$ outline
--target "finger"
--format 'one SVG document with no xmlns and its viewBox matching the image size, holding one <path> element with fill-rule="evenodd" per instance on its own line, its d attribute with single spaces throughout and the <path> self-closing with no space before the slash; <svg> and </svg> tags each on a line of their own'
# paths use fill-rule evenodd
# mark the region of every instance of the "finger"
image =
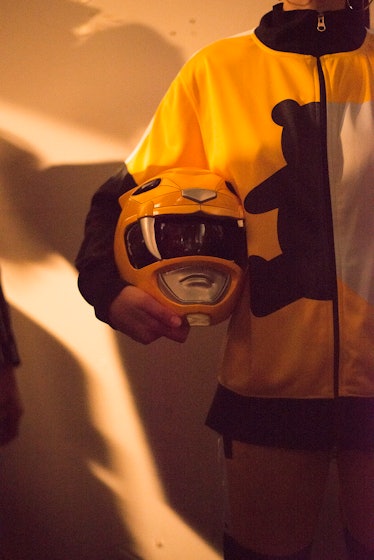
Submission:
<svg viewBox="0 0 374 560">
<path fill-rule="evenodd" d="M 183 318 L 165 306 L 161 304 L 156 300 L 153 297 L 149 296 L 149 298 L 145 298 L 143 304 L 143 309 L 145 313 L 149 314 L 152 318 L 161 323 L 170 329 L 177 329 L 181 327 L 183 322 Z"/>
<path fill-rule="evenodd" d="M 150 295 L 136 287 L 132 286 L 127 286 L 111 304 L 110 313 L 110 322 L 111 326 L 129 336 L 138 342 L 148 344 L 163 336 L 170 338 L 177 341 L 184 341 L 187 335 L 186 331 L 186 327 L 183 327 L 183 319 L 177 314 L 160 303 Z"/>
<path fill-rule="evenodd" d="M 126 322 L 120 330 L 135 340 L 143 344 L 149 344 L 162 337 L 168 338 L 177 342 L 183 342 L 187 339 L 190 328 L 187 322 L 180 318 L 181 325 L 177 327 L 171 327 L 162 322 L 158 319 L 147 314 L 147 315 L 142 316 L 142 320 L 132 323 L 130 327 Z"/>
<path fill-rule="evenodd" d="M 142 323 L 142 327 L 144 326 L 150 341 L 153 341 L 161 337 L 166 337 L 177 342 L 185 342 L 190 330 L 190 326 L 186 318 L 177 314 L 152 298 L 152 299 L 147 302 L 144 308 L 144 323 Z"/>
</svg>

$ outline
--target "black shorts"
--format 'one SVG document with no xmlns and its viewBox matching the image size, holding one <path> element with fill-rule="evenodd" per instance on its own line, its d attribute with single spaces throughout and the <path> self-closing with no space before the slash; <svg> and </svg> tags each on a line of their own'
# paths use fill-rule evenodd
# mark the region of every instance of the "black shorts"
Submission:
<svg viewBox="0 0 374 560">
<path fill-rule="evenodd" d="M 342 397 L 334 399 L 301 399 L 244 397 L 219 385 L 206 420 L 207 425 L 228 439 L 245 442 L 257 445 L 306 450 L 354 449 L 365 451 L 374 451 L 374 398 L 354 397 Z"/>
</svg>

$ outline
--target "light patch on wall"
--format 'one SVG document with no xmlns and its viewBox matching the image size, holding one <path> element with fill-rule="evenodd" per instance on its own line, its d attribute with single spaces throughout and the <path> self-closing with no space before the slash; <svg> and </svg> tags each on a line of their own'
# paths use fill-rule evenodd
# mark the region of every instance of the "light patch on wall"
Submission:
<svg viewBox="0 0 374 560">
<path fill-rule="evenodd" d="M 43 167 L 59 164 L 94 163 L 112 161 L 116 159 L 122 160 L 124 155 L 129 151 L 130 147 L 124 143 L 119 142 L 110 137 L 95 131 L 73 125 L 26 108 L 11 104 L 0 99 L 0 125 L 3 136 L 7 131 L 14 138 L 31 146 Z"/>
<path fill-rule="evenodd" d="M 191 560 L 192 558 L 208 560 L 218 560 L 222 557 L 209 545 L 201 539 L 165 501 L 160 499 L 155 493 L 148 493 L 146 487 L 138 497 L 139 502 L 133 504 L 130 512 L 123 512 L 130 524 L 137 528 L 138 535 L 142 537 L 139 542 L 138 549 L 142 559 L 153 560 Z M 91 468 L 95 475 L 110 488 L 115 495 L 123 498 L 122 504 L 126 499 L 128 488 L 124 483 L 123 478 L 115 475 L 110 471 L 95 463 L 91 463 Z"/>
<path fill-rule="evenodd" d="M 77 27 L 72 30 L 73 34 L 79 39 L 84 40 L 97 33 L 123 25 L 125 18 L 121 18 L 117 17 L 110 13 L 105 13 L 102 11 L 98 11 L 93 17 L 89 19 L 83 24 Z M 70 1 L 80 3 L 88 5 L 92 3 L 78 0 L 72 0 Z"/>
<path fill-rule="evenodd" d="M 72 30 L 73 34 L 78 38 L 83 40 L 97 33 L 113 28 L 121 26 L 124 23 L 129 20 L 129 14 L 128 7 L 124 10 L 123 3 L 113 2 L 108 1 L 103 2 L 92 0 L 70 0 L 71 2 L 85 5 L 93 8 L 97 12 L 84 23 Z M 121 17 L 118 14 L 124 13 L 125 15 Z"/>
</svg>

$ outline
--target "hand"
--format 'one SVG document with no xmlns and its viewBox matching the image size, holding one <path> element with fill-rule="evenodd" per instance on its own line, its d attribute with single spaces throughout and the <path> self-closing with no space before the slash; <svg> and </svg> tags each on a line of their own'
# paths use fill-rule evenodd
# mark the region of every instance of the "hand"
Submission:
<svg viewBox="0 0 374 560">
<path fill-rule="evenodd" d="M 9 365 L 0 370 L 0 447 L 8 443 L 18 436 L 20 420 L 24 412 L 20 395 L 13 367 Z"/>
<path fill-rule="evenodd" d="M 177 342 L 184 342 L 187 338 L 190 328 L 186 319 L 181 317 L 158 302 L 151 296 L 135 286 L 126 286 L 114 300 L 109 310 L 109 317 L 112 327 L 131 337 L 135 340 L 144 344 L 148 344 L 163 336 L 168 338 Z"/>
</svg>

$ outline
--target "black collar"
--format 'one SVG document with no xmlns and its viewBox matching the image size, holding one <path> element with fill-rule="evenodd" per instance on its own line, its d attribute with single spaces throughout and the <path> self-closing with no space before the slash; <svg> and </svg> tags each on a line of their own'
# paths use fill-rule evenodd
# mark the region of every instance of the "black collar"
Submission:
<svg viewBox="0 0 374 560">
<path fill-rule="evenodd" d="M 346 52 L 354 50 L 360 47 L 365 39 L 366 31 L 364 18 L 361 12 L 354 12 L 347 9 L 335 11 L 328 11 L 323 13 L 324 22 L 326 27 L 325 31 L 318 31 L 317 28 L 319 12 L 312 10 L 297 10 L 283 11 L 283 4 L 279 3 L 274 6 L 272 11 L 265 15 L 261 20 L 260 24 L 255 31 L 257 37 L 266 45 L 272 49 L 279 51 L 320 56 L 337 52 Z"/>
</svg>

